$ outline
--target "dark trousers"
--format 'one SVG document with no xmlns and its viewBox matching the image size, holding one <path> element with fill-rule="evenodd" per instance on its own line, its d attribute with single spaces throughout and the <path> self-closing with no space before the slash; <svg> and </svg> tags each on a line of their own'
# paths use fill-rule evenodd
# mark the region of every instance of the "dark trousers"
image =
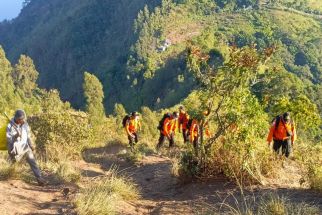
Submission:
<svg viewBox="0 0 322 215">
<path fill-rule="evenodd" d="M 138 144 L 138 137 L 137 133 L 133 133 L 131 134 L 135 137 L 131 137 L 133 136 L 128 135 L 129 144 L 132 148 L 137 142 Z"/>
<path fill-rule="evenodd" d="M 186 143 L 189 141 L 188 138 L 189 134 L 188 136 L 188 129 L 182 129 L 182 133 L 183 139 L 185 144 Z"/>
<path fill-rule="evenodd" d="M 173 133 L 169 135 L 170 137 L 170 138 L 166 136 L 162 133 L 160 133 L 160 136 L 159 141 L 157 145 L 157 149 L 161 148 L 167 138 L 169 141 L 169 146 L 170 148 L 174 146 L 175 142 L 174 138 L 174 134 Z"/>
<path fill-rule="evenodd" d="M 194 149 L 197 150 L 199 146 L 199 136 L 198 136 L 194 138 L 193 145 Z"/>
<path fill-rule="evenodd" d="M 280 150 L 281 147 L 282 149 L 282 155 L 286 155 L 284 156 L 289 157 L 292 148 L 291 139 L 288 139 L 284 140 L 274 140 L 273 148 L 276 153 L 278 154 Z"/>
</svg>

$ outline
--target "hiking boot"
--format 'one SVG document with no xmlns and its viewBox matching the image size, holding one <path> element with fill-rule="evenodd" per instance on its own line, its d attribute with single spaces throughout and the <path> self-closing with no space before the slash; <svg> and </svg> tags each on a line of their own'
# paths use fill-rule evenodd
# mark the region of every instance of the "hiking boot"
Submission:
<svg viewBox="0 0 322 215">
<path fill-rule="evenodd" d="M 40 177 L 36 179 L 39 186 L 45 186 L 47 184 L 46 180 L 41 177 Z"/>
</svg>

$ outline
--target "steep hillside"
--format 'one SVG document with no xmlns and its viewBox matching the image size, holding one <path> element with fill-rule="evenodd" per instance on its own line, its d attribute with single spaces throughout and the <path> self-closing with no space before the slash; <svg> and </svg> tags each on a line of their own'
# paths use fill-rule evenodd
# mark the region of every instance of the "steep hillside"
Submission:
<svg viewBox="0 0 322 215">
<path fill-rule="evenodd" d="M 127 109 L 139 108 L 144 105 L 157 109 L 174 105 L 187 96 L 194 87 L 194 82 L 186 68 L 186 47 L 196 45 L 208 51 L 213 57 L 213 63 L 219 65 L 225 60 L 228 47 L 232 45 L 243 46 L 256 43 L 259 49 L 275 45 L 279 48 L 273 64 L 284 73 L 289 72 L 286 79 L 293 79 L 292 83 L 303 90 L 313 99 L 318 101 L 322 76 L 322 57 L 321 53 L 322 23 L 318 15 L 320 7 L 318 1 L 301 2 L 281 1 L 283 5 L 271 4 L 267 1 L 215 1 L 209 0 L 201 1 L 187 0 L 173 1 L 143 0 L 102 1 L 98 0 L 79 1 L 73 0 L 64 1 L 60 0 L 49 1 L 33 0 L 22 11 L 19 17 L 11 22 L 0 24 L 0 40 L 11 61 L 15 61 L 22 52 L 33 58 L 40 73 L 39 85 L 48 88 L 59 88 L 64 99 L 70 100 L 75 107 L 84 107 L 81 88 L 83 73 L 89 71 L 97 75 L 104 85 L 105 97 L 105 107 L 110 113 L 115 103 L 123 103 Z M 316 9 L 314 17 L 308 13 L 312 8 Z"/>
<path fill-rule="evenodd" d="M 116 1 L 111 0 L 107 1 L 97 0 L 81 1 L 73 0 L 66 1 L 60 0 L 49 1 L 41 0 L 32 0 L 22 11 L 18 18 L 9 23 L 2 23 L 0 30 L 0 42 L 4 47 L 10 60 L 15 62 L 21 53 L 25 53 L 35 59 L 35 63 L 40 73 L 39 84 L 47 88 L 59 88 L 64 98 L 72 101 L 74 106 L 78 107 L 82 106 L 81 87 L 83 72 L 87 70 L 96 73 L 103 81 L 109 78 L 108 74 L 112 71 L 117 72 L 122 69 L 126 62 L 127 51 L 135 38 L 133 38 L 132 29 L 133 22 L 139 10 L 143 8 L 145 4 L 149 3 L 153 8 L 159 1 L 132 0 Z"/>
</svg>

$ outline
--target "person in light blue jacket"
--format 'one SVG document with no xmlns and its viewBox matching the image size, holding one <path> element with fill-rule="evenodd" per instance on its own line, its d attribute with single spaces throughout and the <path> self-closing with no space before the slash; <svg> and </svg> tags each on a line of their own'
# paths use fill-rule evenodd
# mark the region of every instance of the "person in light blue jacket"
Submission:
<svg viewBox="0 0 322 215">
<path fill-rule="evenodd" d="M 37 164 L 33 153 L 34 149 L 30 136 L 31 135 L 29 126 L 26 119 L 26 115 L 24 110 L 16 110 L 14 117 L 9 123 L 7 127 L 6 134 L 7 140 L 8 152 L 12 162 L 18 162 L 22 160 L 22 158 L 26 157 L 26 159 L 30 166 L 36 178 L 39 185 L 41 186 L 45 185 L 45 180 L 42 178 L 40 170 Z"/>
</svg>

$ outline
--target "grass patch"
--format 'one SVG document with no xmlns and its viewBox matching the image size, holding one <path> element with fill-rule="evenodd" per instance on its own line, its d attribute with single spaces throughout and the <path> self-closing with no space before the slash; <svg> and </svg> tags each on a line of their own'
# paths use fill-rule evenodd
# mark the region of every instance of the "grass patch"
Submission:
<svg viewBox="0 0 322 215">
<path fill-rule="evenodd" d="M 319 208 L 315 207 L 315 206 L 304 203 L 294 203 L 285 197 L 281 197 L 277 195 L 270 195 L 269 197 L 262 199 L 259 206 L 256 214 L 269 215 L 282 215 L 286 214 L 291 215 L 297 215 L 301 214 L 312 215 L 316 215 L 320 214 Z"/>
<path fill-rule="evenodd" d="M 110 170 L 110 177 L 106 179 L 100 179 L 87 185 L 86 187 L 82 189 L 76 199 L 75 203 L 77 210 L 80 215 L 90 214 L 94 215 L 103 214 L 116 214 L 117 210 L 116 206 L 118 205 L 120 201 L 129 201 L 138 199 L 140 197 L 139 192 L 135 185 L 127 178 L 122 177 L 118 176 L 115 170 Z"/>
<path fill-rule="evenodd" d="M 272 193 L 268 193 L 259 199 L 259 200 L 255 197 L 249 199 L 244 196 L 242 201 L 240 201 L 235 198 L 235 204 L 223 203 L 221 207 L 225 212 L 225 214 L 238 215 L 305 215 L 319 215 L 320 211 L 318 207 L 303 202 L 301 203 L 297 203 L 293 202 L 289 199 L 287 197 L 281 196 L 277 194 Z"/>
</svg>

